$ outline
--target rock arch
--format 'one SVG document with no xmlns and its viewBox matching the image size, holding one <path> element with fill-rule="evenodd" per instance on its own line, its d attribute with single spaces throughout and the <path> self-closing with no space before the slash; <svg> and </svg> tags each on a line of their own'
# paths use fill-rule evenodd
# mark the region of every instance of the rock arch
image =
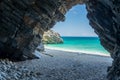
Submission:
<svg viewBox="0 0 120 80">
<path fill-rule="evenodd" d="M 49 30 L 56 22 L 65 20 L 64 14 L 73 6 L 77 4 L 86 4 L 86 8 L 88 12 L 87 16 L 90 22 L 90 24 L 94 29 L 100 38 L 101 43 L 104 47 L 104 48 L 110 52 L 111 56 L 114 60 L 112 65 L 108 70 L 108 79 L 111 80 L 118 80 L 120 76 L 120 28 L 120 1 L 118 0 L 18 0 L 20 1 L 14 0 L 1 0 L 0 3 L 0 51 L 0 57 L 3 58 L 7 58 L 5 57 L 15 60 L 23 60 L 37 58 L 34 54 L 32 54 L 36 48 L 41 42 L 42 36 L 44 31 Z"/>
</svg>

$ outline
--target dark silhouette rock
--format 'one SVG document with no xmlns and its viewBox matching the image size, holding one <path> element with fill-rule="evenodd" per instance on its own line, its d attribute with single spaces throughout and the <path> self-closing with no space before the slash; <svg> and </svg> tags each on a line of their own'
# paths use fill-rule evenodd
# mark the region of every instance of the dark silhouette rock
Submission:
<svg viewBox="0 0 120 80">
<path fill-rule="evenodd" d="M 18 1 L 14 0 L 2 0 L 0 3 L 0 26 L 0 57 L 3 58 L 7 58 L 5 57 L 15 60 L 23 60 L 37 58 L 34 54 L 32 54 L 38 45 L 41 43 L 43 32 L 46 31 L 52 27 L 58 21 L 64 21 L 64 15 L 59 11 L 59 7 L 62 5 L 62 1 L 48 0 L 47 1 L 41 0 L 22 0 Z"/>
<path fill-rule="evenodd" d="M 106 50 L 110 52 L 111 56 L 114 60 L 112 65 L 113 66 L 109 67 L 108 72 L 108 80 L 119 80 L 120 76 L 120 55 L 119 57 L 120 53 L 120 41 L 119 43 L 120 39 L 119 40 L 120 36 L 120 8 L 120 1 L 116 0 L 111 0 L 113 1 L 107 0 L 108 1 L 96 0 L 89 0 L 86 4 L 87 6 L 88 14 L 87 16 L 90 22 L 90 24 L 94 29 L 95 31 L 98 35 L 100 39 L 101 43 Z"/>
</svg>

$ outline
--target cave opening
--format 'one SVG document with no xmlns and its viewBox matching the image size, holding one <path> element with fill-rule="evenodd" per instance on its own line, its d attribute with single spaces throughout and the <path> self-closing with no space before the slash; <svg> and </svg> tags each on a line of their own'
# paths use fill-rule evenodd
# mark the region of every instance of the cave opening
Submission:
<svg viewBox="0 0 120 80">
<path fill-rule="evenodd" d="M 58 34 L 60 34 L 63 40 L 63 43 L 55 42 L 55 45 L 54 42 L 50 42 L 50 43 L 46 45 L 45 43 L 45 48 L 46 54 L 50 56 L 55 57 L 57 62 L 58 62 L 56 67 L 60 66 L 64 66 L 62 64 L 66 65 L 68 67 L 66 68 L 71 68 L 71 65 L 77 66 L 75 70 L 79 69 L 78 70 L 82 69 L 81 68 L 85 71 L 82 74 L 78 71 L 74 74 L 78 75 L 76 77 L 80 79 L 81 80 L 80 76 L 83 76 L 89 74 L 90 71 L 90 70 L 93 71 L 93 73 L 91 72 L 90 74 L 93 74 L 94 72 L 95 70 L 96 74 L 92 75 L 93 77 L 94 75 L 100 77 L 101 77 L 101 79 L 97 78 L 94 80 L 106 80 L 106 78 L 107 74 L 106 74 L 108 66 L 110 66 L 112 61 L 110 57 L 110 55 L 103 47 L 100 43 L 99 37 L 95 34 L 93 29 L 92 28 L 89 24 L 88 18 L 85 16 L 87 15 L 86 6 L 84 5 L 75 5 L 65 14 L 65 18 L 66 17 L 64 22 L 60 22 L 55 25 L 52 29 L 53 30 L 52 33 Z M 53 38 L 55 38 L 54 35 L 50 34 L 50 31 L 47 34 Z M 89 77 L 86 77 L 82 79 L 89 80 Z M 74 54 L 78 53 L 77 58 Z M 94 65 L 96 69 L 93 69 L 93 67 Z M 68 72 L 67 71 L 63 73 L 63 74 Z M 84 68 L 82 68 L 82 66 L 86 67 Z M 75 76 L 74 78 L 74 80 L 76 80 Z M 80 63 L 84 63 L 85 64 L 80 64 Z M 68 73 L 68 75 L 70 74 L 72 73 Z M 57 55 L 58 59 L 56 57 Z M 74 76 L 72 75 L 71 75 L 72 77 Z M 79 75 L 76 74 L 78 73 Z M 92 80 L 95 78 L 91 79 Z M 99 58 L 98 56 L 99 54 Z M 60 72 L 59 70 L 58 72 Z M 44 39 L 44 36 L 43 37 Z M 70 54 L 71 53 L 73 54 Z M 82 54 L 84 55 L 81 55 Z M 85 56 L 86 55 L 88 56 Z M 62 60 L 59 60 L 60 59 Z M 61 70 L 62 72 L 62 69 Z"/>
<path fill-rule="evenodd" d="M 61 45 L 61 40 L 58 40 L 57 42 L 57 38 L 56 36 L 56 41 L 53 37 L 55 37 L 53 33 L 53 36 L 50 32 L 45 34 L 45 36 L 43 36 L 43 39 L 48 39 L 46 38 L 44 37 L 48 37 L 50 35 L 51 35 L 51 39 L 53 38 L 53 42 L 50 41 L 50 40 L 49 38 L 48 41 L 49 44 L 46 45 L 45 43 L 45 48 L 67 51 L 78 52 L 86 53 L 91 54 L 101 55 L 105 55 L 109 56 L 109 53 L 104 49 L 100 43 L 99 38 L 95 32 L 94 32 L 93 28 L 89 25 L 89 21 L 86 15 L 87 15 L 86 6 L 84 5 L 76 5 L 72 7 L 65 15 L 65 21 L 63 22 L 59 22 L 50 30 L 56 31 L 54 32 L 58 32 L 62 38 L 63 42 Z M 48 33 L 48 36 L 47 35 Z"/>
<path fill-rule="evenodd" d="M 113 50 L 109 44 L 108 43 L 107 45 L 108 41 L 106 42 L 105 37 L 105 39 L 101 37 L 102 33 L 100 33 L 102 32 L 101 27 L 102 26 L 100 22 L 100 25 L 97 25 L 99 24 L 99 20 L 97 24 L 97 19 L 96 21 L 95 19 L 96 23 L 94 23 L 92 19 L 89 15 L 91 16 L 94 16 L 89 13 L 88 14 L 88 15 L 86 10 L 85 5 L 74 5 L 76 6 L 72 6 L 72 8 L 67 12 L 65 16 L 66 18 L 64 22 L 60 22 L 55 25 L 52 29 L 53 30 L 59 33 L 63 39 L 64 43 L 62 44 L 47 44 L 47 47 L 45 44 L 45 48 L 49 49 L 58 50 L 73 52 L 78 52 L 89 53 L 89 51 L 91 55 L 91 53 L 93 54 L 94 52 L 96 56 L 97 53 L 97 55 L 101 55 L 101 53 L 103 53 L 102 56 L 105 54 L 105 57 L 107 53 L 107 55 L 110 58 L 110 54 L 109 52 L 112 50 Z M 91 41 L 89 42 L 94 44 L 90 44 L 89 43 L 86 39 L 85 42 L 89 44 L 86 46 L 86 44 L 82 44 L 85 46 L 83 50 L 74 49 L 76 48 L 76 47 L 80 49 L 82 49 L 83 46 L 78 45 L 78 43 L 74 43 L 75 42 L 73 38 L 72 40 L 71 37 L 78 37 L 76 38 L 81 37 L 90 37 L 94 38 L 95 41 L 97 37 L 97 41 L 98 40 L 97 45 L 93 43 L 96 43 Z M 104 73 L 108 72 L 107 71 L 107 67 L 112 65 L 111 64 L 112 60 L 110 59 L 109 60 L 107 56 L 106 59 L 107 60 L 103 59 L 106 61 L 107 65 L 108 66 L 104 67 L 105 71 Z M 74 11 L 74 8 L 79 7 L 81 7 L 82 6 L 86 12 L 84 14 L 84 10 L 83 13 L 81 9 L 77 9 L 80 11 Z M 101 48 L 92 51 L 92 48 L 89 49 L 91 49 L 91 51 L 86 48 L 89 48 L 89 47 L 93 47 L 94 49 L 100 47 L 101 47 Z M 98 35 L 98 36 L 95 34 L 92 28 L 93 27 L 95 31 Z M 98 60 L 96 58 L 95 62 L 96 60 L 95 64 L 96 63 L 98 62 L 98 64 L 99 64 Z M 107 46 L 109 45 L 110 50 L 105 47 L 105 46 L 109 47 Z M 105 64 L 104 63 L 104 61 L 101 61 L 100 64 Z M 80 19 L 84 17 L 87 20 L 85 21 L 84 19 Z M 104 79 L 103 77 L 103 80 L 106 80 L 107 74 Z M 86 15 L 90 18 L 89 19 L 89 21 L 88 20 L 86 16 Z M 81 41 L 81 43 L 79 40 L 80 44 L 85 43 Z M 69 17 L 69 15 L 71 12 L 72 14 Z M 102 38 L 101 39 L 100 41 L 98 38 Z M 106 43 L 104 43 L 103 41 L 105 40 Z M 82 17 L 78 16 L 79 15 L 83 15 L 81 16 Z M 89 26 L 89 22 L 90 21 L 91 26 L 90 24 Z M 87 26 L 89 28 L 84 28 Z M 88 34 L 85 34 L 85 32 L 87 33 L 88 31 Z M 93 13 L 95 16 L 97 15 Z M 102 46 L 101 43 L 99 42 L 103 42 L 102 43 Z M 70 44 L 72 44 L 72 47 L 71 46 Z M 104 45 L 105 49 L 103 47 Z M 102 66 L 101 70 L 103 68 Z M 86 71 L 89 72 L 89 71 L 90 70 Z M 96 71 L 100 72 L 97 70 L 96 70 Z M 66 44 L 68 45 L 63 45 Z M 99 31 L 101 30 L 101 32 Z M 80 33 L 78 32 L 82 32 Z M 108 52 L 106 51 L 110 51 Z M 101 66 L 97 66 L 99 67 Z M 99 75 L 101 75 L 100 73 Z M 77 19 L 76 17 L 77 16 Z M 94 20 L 94 17 L 93 18 Z M 70 25 L 67 25 L 68 24 Z M 81 25 L 83 26 L 80 26 Z M 82 33 L 83 32 L 83 35 Z M 89 39 L 90 41 L 90 38 Z M 73 45 L 74 44 L 74 47 Z M 81 47 L 78 47 L 79 46 Z M 84 58 L 83 59 L 84 61 Z"/>
</svg>

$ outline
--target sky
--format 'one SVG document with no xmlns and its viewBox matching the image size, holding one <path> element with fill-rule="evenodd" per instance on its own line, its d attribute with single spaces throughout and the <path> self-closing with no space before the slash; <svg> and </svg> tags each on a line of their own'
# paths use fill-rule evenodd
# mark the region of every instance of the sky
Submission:
<svg viewBox="0 0 120 80">
<path fill-rule="evenodd" d="M 86 16 L 87 14 L 87 12 L 85 8 L 85 5 L 77 5 L 75 6 L 68 11 L 65 16 L 66 18 L 64 22 L 59 22 L 51 29 L 57 32 L 62 36 L 81 36 L 84 37 L 82 36 L 89 37 L 87 36 L 92 37 L 96 37 L 97 36 L 92 28 L 89 24 L 89 22 Z"/>
</svg>

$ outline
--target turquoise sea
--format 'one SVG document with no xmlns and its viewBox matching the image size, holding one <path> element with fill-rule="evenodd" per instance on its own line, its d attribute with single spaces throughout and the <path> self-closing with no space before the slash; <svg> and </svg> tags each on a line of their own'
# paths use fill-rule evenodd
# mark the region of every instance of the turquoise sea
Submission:
<svg viewBox="0 0 120 80">
<path fill-rule="evenodd" d="M 62 44 L 49 44 L 45 45 L 45 47 L 54 49 L 63 50 L 70 51 L 81 52 L 86 53 L 101 54 L 109 54 L 101 45 L 98 37 L 62 37 L 64 41 L 64 43 Z"/>
</svg>

